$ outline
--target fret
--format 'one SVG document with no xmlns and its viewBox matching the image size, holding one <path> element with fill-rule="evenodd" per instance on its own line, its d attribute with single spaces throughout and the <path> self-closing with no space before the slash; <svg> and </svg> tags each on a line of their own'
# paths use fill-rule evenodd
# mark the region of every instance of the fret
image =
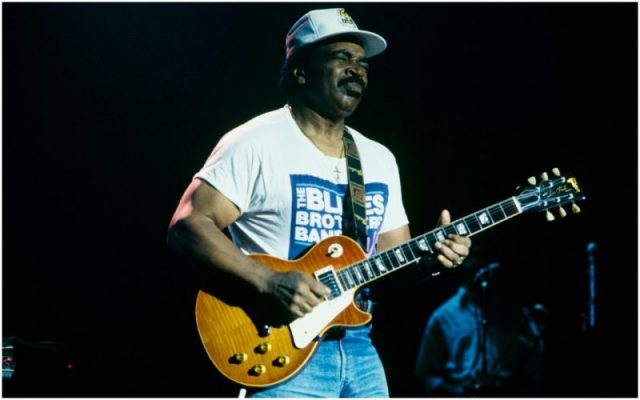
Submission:
<svg viewBox="0 0 640 400">
<path fill-rule="evenodd" d="M 480 224 L 476 216 L 474 214 L 464 218 L 466 226 L 467 226 L 472 234 L 482 229 Z"/>
<path fill-rule="evenodd" d="M 434 235 L 436 240 L 440 242 L 444 242 L 446 239 L 446 234 L 443 229 L 437 229 L 439 230 L 432 231 Z"/>
<path fill-rule="evenodd" d="M 412 242 L 401 244 L 400 247 L 403 247 L 403 251 L 406 255 L 407 253 L 407 249 L 410 254 L 410 261 L 419 258 L 413 251 L 411 244 Z"/>
<path fill-rule="evenodd" d="M 475 214 L 474 214 L 478 220 L 479 223 L 482 229 L 493 224 L 493 221 L 490 216 L 488 211 L 486 209 L 484 210 L 479 212 Z"/>
<path fill-rule="evenodd" d="M 367 261 L 363 261 L 363 262 L 359 264 L 359 267 L 365 277 L 366 281 L 370 281 L 375 278 L 375 276 L 371 270 L 369 265 L 368 265 Z"/>
<path fill-rule="evenodd" d="M 495 217 L 498 216 L 493 210 L 495 210 L 495 206 L 486 207 L 484 211 L 487 212 L 488 215 L 493 225 L 496 221 Z"/>
<path fill-rule="evenodd" d="M 429 252 L 428 248 L 425 250 L 423 250 L 418 242 L 420 240 L 413 240 L 409 242 L 409 245 L 413 254 L 414 254 L 416 259 L 418 259 L 425 256 Z"/>
<path fill-rule="evenodd" d="M 370 279 L 367 274 L 367 273 L 362 264 L 363 263 L 358 263 L 356 266 L 360 274 L 363 278 L 363 282 L 367 283 Z"/>
<path fill-rule="evenodd" d="M 353 275 L 357 285 L 359 285 L 365 282 L 365 280 L 364 278 L 357 267 L 357 265 L 355 265 L 350 268 L 349 268 L 352 274 Z"/>
<path fill-rule="evenodd" d="M 358 270 L 355 266 L 351 266 L 353 267 L 349 268 L 350 272 L 353 277 L 355 282 L 356 282 L 356 285 L 359 285 L 363 283 L 364 282 L 364 278 L 361 275 Z"/>
<path fill-rule="evenodd" d="M 445 238 L 448 239 L 449 234 L 458 234 L 454 225 L 449 225 L 445 226 L 442 228 L 445 234 Z"/>
<path fill-rule="evenodd" d="M 376 277 L 380 275 L 380 272 L 372 266 L 368 259 L 362 262 L 365 267 L 369 272 L 371 276 L 375 278 Z"/>
<path fill-rule="evenodd" d="M 387 268 L 385 264 L 380 257 L 381 256 L 377 256 L 373 259 L 374 263 L 380 274 L 384 274 L 388 272 Z"/>
<path fill-rule="evenodd" d="M 341 271 L 337 271 L 337 275 L 339 279 L 341 285 L 344 291 L 348 290 L 347 283 L 344 278 L 344 275 L 342 269 Z"/>
<path fill-rule="evenodd" d="M 507 215 L 509 217 L 513 216 L 519 213 L 519 210 L 513 199 L 510 199 L 503 202 L 503 209 Z"/>
<path fill-rule="evenodd" d="M 489 212 L 494 223 L 495 223 L 499 222 L 505 218 L 506 218 L 506 216 L 502 210 L 502 209 L 499 204 L 497 206 L 493 206 L 489 208 Z"/>
<path fill-rule="evenodd" d="M 378 262 L 379 267 L 381 262 L 384 267 L 385 271 L 385 273 L 393 269 L 393 265 L 390 261 L 388 253 L 385 251 L 386 252 L 379 253 Z"/>
<path fill-rule="evenodd" d="M 339 271 L 337 274 L 338 277 L 341 285 L 344 291 L 350 289 L 348 288 L 343 276 L 343 271 Z"/>
<path fill-rule="evenodd" d="M 377 255 L 369 259 L 370 262 L 375 275 L 378 277 L 382 275 L 383 273 L 380 269 L 377 263 Z"/>
<path fill-rule="evenodd" d="M 456 221 L 452 224 L 455 226 L 456 230 L 460 236 L 466 236 L 470 233 L 468 228 L 463 218 L 460 220 Z"/>
<path fill-rule="evenodd" d="M 433 251 L 429 245 L 426 239 L 423 234 L 417 241 L 418 246 L 421 251 L 426 252 L 433 253 Z"/>
<path fill-rule="evenodd" d="M 356 286 L 356 284 L 354 281 L 353 277 L 352 277 L 348 268 L 347 267 L 344 271 L 347 282 L 348 289 L 350 289 Z"/>
<path fill-rule="evenodd" d="M 479 227 L 479 230 L 482 230 L 483 228 L 483 224 L 479 217 L 479 214 L 481 213 L 474 213 L 473 216 L 477 223 Z M 486 218 L 483 220 L 485 225 L 487 222 Z"/>
<path fill-rule="evenodd" d="M 394 254 L 392 254 L 391 250 L 388 250 L 381 254 L 382 259 L 386 261 L 387 267 L 392 270 L 401 265 L 401 264 L 398 260 Z"/>
<path fill-rule="evenodd" d="M 424 235 L 428 243 L 431 248 L 434 248 L 434 244 L 439 240 L 437 240 L 435 235 L 432 230 L 432 232 L 429 232 Z"/>
<path fill-rule="evenodd" d="M 354 288 L 356 284 L 353 280 L 353 278 L 349 273 L 348 268 L 344 270 L 344 275 L 346 279 L 348 289 Z"/>
</svg>

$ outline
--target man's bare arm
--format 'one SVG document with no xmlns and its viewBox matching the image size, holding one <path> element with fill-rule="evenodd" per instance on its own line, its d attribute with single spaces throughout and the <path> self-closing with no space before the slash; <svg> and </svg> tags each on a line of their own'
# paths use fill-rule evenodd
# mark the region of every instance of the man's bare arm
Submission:
<svg viewBox="0 0 640 400">
<path fill-rule="evenodd" d="M 227 198 L 214 188 L 198 179 L 194 179 L 183 196 L 170 224 L 168 238 L 168 245 L 179 254 L 188 255 L 203 263 L 248 283 L 259 293 L 273 296 L 290 314 L 294 319 L 307 313 L 328 294 L 328 289 L 308 275 L 296 271 L 286 272 L 278 272 L 244 255 L 230 239 L 222 231 L 240 216 L 238 208 Z"/>
</svg>

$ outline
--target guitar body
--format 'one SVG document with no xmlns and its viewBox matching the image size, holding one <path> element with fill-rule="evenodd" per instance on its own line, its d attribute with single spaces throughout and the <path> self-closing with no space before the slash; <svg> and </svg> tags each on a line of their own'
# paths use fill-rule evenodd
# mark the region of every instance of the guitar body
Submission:
<svg viewBox="0 0 640 400">
<path fill-rule="evenodd" d="M 318 321 L 305 322 L 298 319 L 293 323 L 306 333 L 307 327 L 311 330 L 312 339 L 303 347 L 296 346 L 292 332 L 296 332 L 289 324 L 280 327 L 270 326 L 268 335 L 260 328 L 265 325 L 246 307 L 201 290 L 198 294 L 196 304 L 196 321 L 201 340 L 211 360 L 219 371 L 230 380 L 249 387 L 267 387 L 284 381 L 300 371 L 312 355 L 318 344 L 318 337 L 334 326 L 361 326 L 371 321 L 371 315 L 358 309 L 353 302 L 355 290 L 346 291 L 337 299 L 321 303 L 326 306 Z M 296 270 L 313 276 L 318 271 L 331 265 L 335 271 L 366 258 L 365 254 L 357 243 L 348 237 L 337 236 L 327 238 L 315 245 L 300 259 L 293 261 L 284 260 L 266 255 L 251 255 L 252 258 L 280 272 Z M 236 358 L 238 354 L 245 355 L 246 359 Z M 282 357 L 287 357 L 286 365 L 284 365 Z"/>
</svg>

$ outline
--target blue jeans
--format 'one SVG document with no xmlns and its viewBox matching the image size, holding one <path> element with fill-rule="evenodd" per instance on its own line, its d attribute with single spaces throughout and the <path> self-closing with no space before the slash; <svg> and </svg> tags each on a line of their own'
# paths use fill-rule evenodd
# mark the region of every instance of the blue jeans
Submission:
<svg viewBox="0 0 640 400">
<path fill-rule="evenodd" d="M 326 340 L 321 341 L 315 353 L 305 367 L 299 373 L 289 380 L 281 384 L 262 390 L 249 390 L 247 397 L 265 397 L 269 398 L 286 397 L 315 397 L 328 398 L 351 397 L 385 398 L 389 396 L 385 373 L 380 358 L 369 337 L 371 326 L 366 326 L 346 329 L 344 335 L 341 339 Z"/>
</svg>

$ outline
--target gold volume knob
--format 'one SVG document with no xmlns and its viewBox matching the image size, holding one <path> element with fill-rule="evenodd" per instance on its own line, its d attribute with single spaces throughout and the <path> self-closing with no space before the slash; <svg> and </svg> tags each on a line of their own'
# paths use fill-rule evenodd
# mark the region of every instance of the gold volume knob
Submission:
<svg viewBox="0 0 640 400">
<path fill-rule="evenodd" d="M 239 353 L 234 354 L 232 358 L 231 357 L 231 362 L 238 364 L 240 364 L 244 362 L 248 359 L 248 355 L 247 354 L 243 352 L 239 352 Z"/>
<path fill-rule="evenodd" d="M 262 354 L 264 354 L 272 350 L 272 346 L 271 343 L 267 342 L 263 342 L 256 348 L 256 352 Z"/>
<path fill-rule="evenodd" d="M 275 365 L 278 367 L 283 367 L 289 364 L 290 360 L 290 357 L 286 355 L 285 355 L 278 357 L 275 361 Z"/>
<path fill-rule="evenodd" d="M 266 366 L 261 364 L 256 364 L 258 365 L 255 365 L 251 368 L 250 373 L 255 376 L 259 376 L 265 373 L 266 371 Z"/>
</svg>

